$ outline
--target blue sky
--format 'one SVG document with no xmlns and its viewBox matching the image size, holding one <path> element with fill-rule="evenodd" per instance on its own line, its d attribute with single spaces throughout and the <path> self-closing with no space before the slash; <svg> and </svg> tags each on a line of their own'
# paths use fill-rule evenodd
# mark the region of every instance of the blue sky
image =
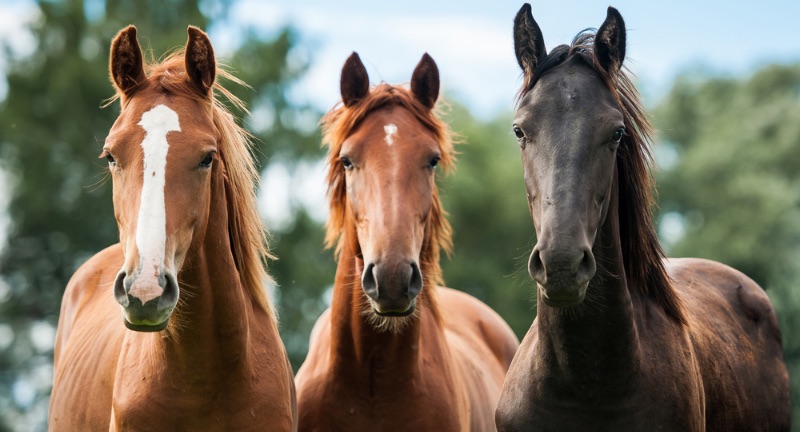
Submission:
<svg viewBox="0 0 800 432">
<path fill-rule="evenodd" d="M 310 72 L 293 91 L 297 100 L 310 102 L 325 111 L 337 101 L 339 72 L 346 57 L 353 51 L 359 52 L 373 81 L 403 82 L 409 79 L 414 66 L 424 52 L 430 53 L 439 65 L 443 88 L 447 95 L 464 103 L 480 117 L 489 117 L 512 107 L 520 76 L 513 52 L 512 21 L 523 2 L 510 0 L 442 2 L 418 0 L 398 2 L 354 0 L 237 0 L 223 21 L 208 30 L 219 54 L 223 56 L 235 46 L 245 26 L 267 35 L 275 34 L 282 26 L 291 25 L 300 31 L 303 46 L 296 54 L 313 62 Z M 796 35 L 800 21 L 800 0 L 770 0 L 755 2 L 682 0 L 654 2 L 622 0 L 612 3 L 623 15 L 628 28 L 628 66 L 639 78 L 640 88 L 651 105 L 665 93 L 673 79 L 680 71 L 700 69 L 718 74 L 742 76 L 769 62 L 800 62 L 800 47 Z M 532 1 L 534 16 L 544 33 L 547 49 L 569 42 L 578 31 L 588 27 L 598 27 L 604 19 L 609 0 Z M 10 41 L 23 52 L 32 41 L 22 30 L 25 22 L 35 16 L 31 0 L 3 0 L 0 4 L 0 43 Z M 4 92 L 4 83 L 0 82 L 0 97 Z M 0 72 L 4 62 L 0 57 Z"/>
<path fill-rule="evenodd" d="M 236 26 L 249 25 L 268 35 L 287 23 L 299 29 L 312 64 L 310 73 L 296 90 L 296 96 L 323 109 L 330 108 L 338 98 L 339 71 L 346 57 L 353 51 L 359 52 L 373 81 L 406 82 L 422 54 L 427 51 L 439 64 L 444 92 L 466 104 L 478 115 L 486 117 L 511 108 L 521 76 L 513 53 L 512 20 L 523 1 L 462 1 L 457 3 L 414 0 L 388 3 L 351 0 L 324 1 L 320 0 L 281 1 L 239 0 L 225 23 L 209 30 L 213 40 L 232 47 L 237 38 Z M 699 69 L 725 75 L 746 75 L 759 66 L 772 62 L 800 62 L 800 48 L 796 34 L 800 18 L 800 1 L 763 1 L 758 3 L 721 1 L 674 1 L 650 2 L 626 0 L 612 2 L 625 18 L 628 30 L 628 66 L 638 77 L 643 92 L 651 103 L 664 94 L 679 71 Z M 543 31 L 548 50 L 559 44 L 568 43 L 577 32 L 588 27 L 599 27 L 605 17 L 608 1 L 584 0 L 532 2 L 534 16 Z"/>
</svg>

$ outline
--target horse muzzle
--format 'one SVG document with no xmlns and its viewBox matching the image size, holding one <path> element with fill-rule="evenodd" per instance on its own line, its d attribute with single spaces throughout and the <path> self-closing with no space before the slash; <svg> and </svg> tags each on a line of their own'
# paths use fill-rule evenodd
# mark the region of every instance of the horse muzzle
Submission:
<svg viewBox="0 0 800 432">
<path fill-rule="evenodd" d="M 121 271 L 117 276 L 114 287 L 114 294 L 117 301 L 123 308 L 125 326 L 131 330 L 143 332 L 153 332 L 165 329 L 172 312 L 177 304 L 179 292 L 176 278 L 169 272 L 160 271 L 150 279 L 141 277 L 141 273 L 129 277 L 125 271 Z"/>
<path fill-rule="evenodd" d="M 423 283 L 419 265 L 415 262 L 383 263 L 376 262 L 367 264 L 362 275 L 362 288 L 374 310 L 380 316 L 407 316 L 414 312 L 416 304 L 416 298 L 421 291 Z"/>
<path fill-rule="evenodd" d="M 594 277 L 596 270 L 596 263 L 590 248 L 579 248 L 573 251 L 566 251 L 552 252 L 536 246 L 529 260 L 529 270 L 531 277 L 535 280 L 543 295 L 542 297 L 545 304 L 552 307 L 566 307 L 581 304 L 585 296 L 589 281 Z"/>
</svg>

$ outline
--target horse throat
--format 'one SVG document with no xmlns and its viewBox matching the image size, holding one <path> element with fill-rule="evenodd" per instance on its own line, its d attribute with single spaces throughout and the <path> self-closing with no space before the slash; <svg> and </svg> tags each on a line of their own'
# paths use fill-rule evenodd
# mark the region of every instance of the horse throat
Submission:
<svg viewBox="0 0 800 432">
<path fill-rule="evenodd" d="M 591 388 L 594 382 L 599 389 L 609 382 L 616 383 L 611 388 L 618 388 L 639 370 L 640 357 L 638 336 L 631 297 L 624 268 L 619 221 L 617 181 L 612 186 L 608 212 L 598 232 L 592 249 L 597 263 L 597 272 L 590 282 L 584 300 L 580 305 L 568 308 L 554 308 L 546 305 L 539 296 L 537 319 L 539 336 L 538 349 L 546 367 L 558 372 L 555 379 L 581 384 L 581 388 Z"/>
<path fill-rule="evenodd" d="M 333 367 L 340 373 L 348 375 L 355 373 L 363 375 L 369 370 L 369 375 L 383 375 L 383 371 L 393 374 L 402 382 L 408 379 L 401 372 L 411 371 L 418 367 L 421 339 L 443 338 L 442 330 L 437 326 L 430 299 L 432 287 L 425 284 L 417 300 L 415 313 L 406 318 L 401 330 L 394 332 L 389 330 L 376 328 L 370 315 L 374 313 L 367 301 L 361 285 L 361 275 L 363 271 L 363 262 L 357 253 L 358 247 L 355 235 L 345 237 L 339 257 L 331 306 L 331 320 L 332 338 L 331 349 L 335 351 Z"/>
</svg>

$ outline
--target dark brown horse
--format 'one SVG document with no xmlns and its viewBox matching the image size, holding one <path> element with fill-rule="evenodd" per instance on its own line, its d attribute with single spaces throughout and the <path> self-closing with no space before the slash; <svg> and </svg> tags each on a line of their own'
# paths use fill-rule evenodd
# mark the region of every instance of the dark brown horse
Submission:
<svg viewBox="0 0 800 432">
<path fill-rule="evenodd" d="M 525 4 L 514 21 L 515 53 L 525 75 L 513 128 L 521 148 L 529 207 L 538 238 L 528 268 L 538 287 L 538 314 L 511 365 L 497 410 L 499 431 L 656 431 L 788 431 L 790 420 L 789 384 L 776 316 L 764 291 L 746 275 L 719 263 L 697 259 L 664 260 L 651 220 L 652 184 L 650 173 L 649 136 L 652 131 L 630 79 L 621 68 L 625 55 L 626 29 L 621 15 L 612 7 L 597 34 L 581 33 L 570 46 L 561 45 L 546 53 L 540 29 Z"/>
<path fill-rule="evenodd" d="M 337 243 L 338 262 L 331 308 L 320 317 L 312 333 L 309 354 L 296 378 L 301 431 L 494 431 L 494 411 L 505 373 L 519 342 L 504 321 L 483 303 L 466 294 L 440 286 L 439 250 L 450 246 L 450 229 L 439 200 L 434 176 L 438 166 L 447 170 L 453 163 L 453 151 L 449 131 L 433 111 L 439 90 L 438 68 L 427 53 L 415 69 L 409 89 L 383 83 L 370 90 L 367 72 L 355 52 L 345 63 L 340 80 L 343 105 L 334 109 L 323 118 L 324 140 L 328 146 L 330 218 L 327 226 L 329 247 Z"/>
<path fill-rule="evenodd" d="M 297 429 L 293 375 L 277 330 L 275 315 L 264 288 L 267 277 L 262 261 L 267 254 L 263 227 L 256 209 L 254 184 L 257 174 L 251 159 L 248 136 L 214 95 L 215 90 L 230 96 L 216 81 L 217 73 L 232 78 L 217 68 L 212 45 L 202 30 L 191 27 L 185 53 L 176 53 L 161 64 L 145 65 L 133 25 L 120 32 L 111 45 L 110 71 L 122 109 L 105 142 L 102 157 L 107 159 L 113 184 L 114 207 L 121 241 L 92 257 L 74 274 L 63 297 L 55 350 L 55 373 L 48 424 L 53 431 L 216 431 L 255 430 L 288 431 Z"/>
</svg>

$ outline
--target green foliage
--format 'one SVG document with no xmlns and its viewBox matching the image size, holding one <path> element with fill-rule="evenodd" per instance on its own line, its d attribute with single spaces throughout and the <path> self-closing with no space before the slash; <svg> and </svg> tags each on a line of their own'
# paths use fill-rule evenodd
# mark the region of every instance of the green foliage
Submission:
<svg viewBox="0 0 800 432">
<path fill-rule="evenodd" d="M 717 260 L 743 271 L 763 286 L 775 304 L 783 332 L 785 355 L 793 381 L 794 418 L 800 416 L 800 303 L 796 282 L 800 276 L 800 147 L 800 65 L 782 66 L 767 66 L 746 80 L 686 76 L 679 78 L 666 100 L 654 112 L 662 146 L 678 155 L 678 163 L 665 169 L 659 179 L 661 214 L 677 215 L 685 231 L 680 238 L 667 243 L 671 256 L 696 256 Z"/>
<path fill-rule="evenodd" d="M 527 331 L 535 316 L 535 286 L 530 280 L 527 269 L 527 260 L 535 241 L 535 234 L 528 211 L 519 148 L 511 130 L 511 116 L 505 113 L 486 123 L 473 118 L 464 107 L 455 104 L 445 118 L 455 132 L 462 137 L 463 144 L 456 146 L 459 153 L 455 172 L 441 181 L 442 189 L 440 194 L 454 231 L 454 247 L 451 259 L 442 259 L 443 275 L 448 286 L 470 293 L 484 301 L 505 318 L 520 339 Z"/>
<path fill-rule="evenodd" d="M 287 95 L 293 83 L 306 71 L 308 64 L 300 61 L 304 56 L 297 42 L 297 34 L 287 28 L 266 45 L 253 31 L 248 33 L 245 41 L 228 61 L 236 76 L 250 85 L 252 89 L 237 88 L 235 93 L 251 107 L 252 115 L 244 122 L 260 143 L 255 155 L 265 169 L 271 164 L 281 164 L 289 171 L 293 181 L 303 174 L 302 166 L 318 161 L 323 156 L 317 122 L 322 114 L 308 106 L 302 106 L 290 101 Z M 314 323 L 326 306 L 322 294 L 332 283 L 335 267 L 332 254 L 322 250 L 324 234 L 320 223 L 310 218 L 305 209 L 292 202 L 292 223 L 273 232 L 270 241 L 271 252 L 279 259 L 269 263 L 269 272 L 280 286 L 273 292 L 279 312 L 281 334 L 294 369 L 299 368 L 308 350 L 308 336 Z M 265 205 L 270 205 L 270 191 L 264 191 Z"/>
</svg>

